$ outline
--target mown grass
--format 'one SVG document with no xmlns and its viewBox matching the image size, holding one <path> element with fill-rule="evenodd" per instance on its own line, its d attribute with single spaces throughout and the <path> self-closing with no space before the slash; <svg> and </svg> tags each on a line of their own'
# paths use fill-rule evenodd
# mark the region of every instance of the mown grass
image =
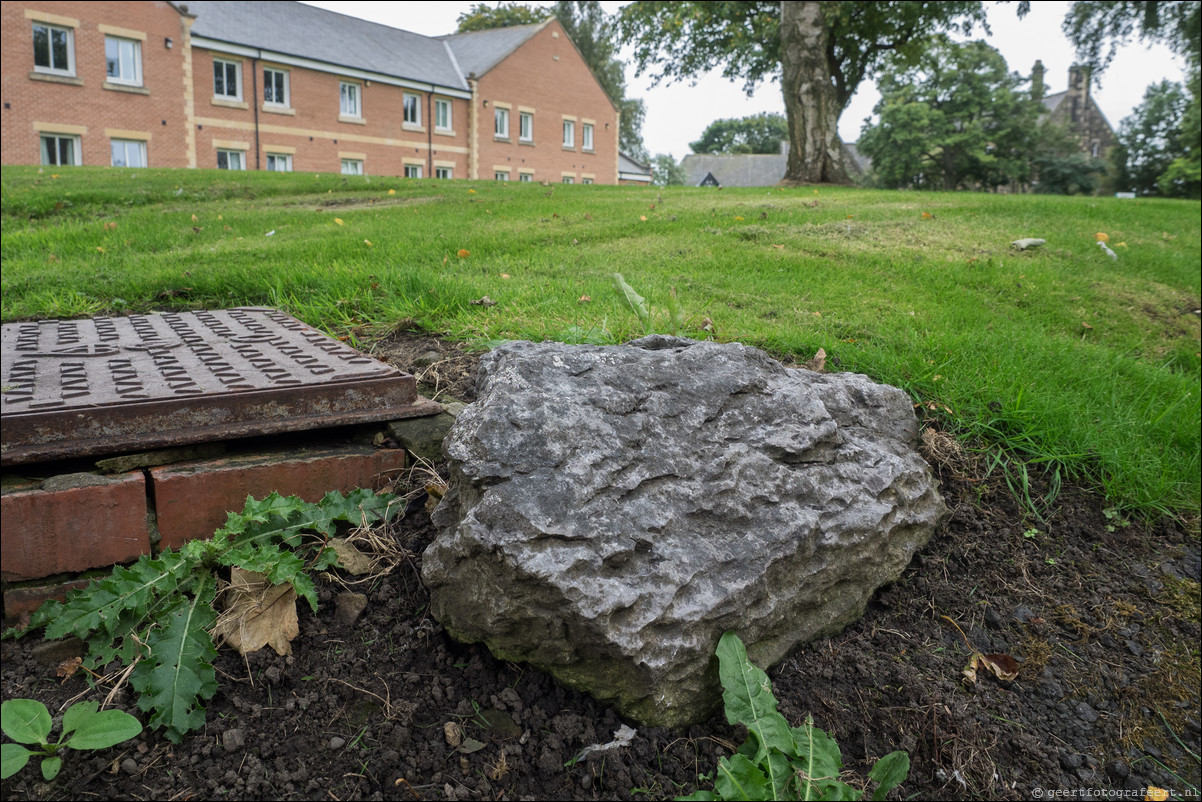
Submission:
<svg viewBox="0 0 1202 802">
<path fill-rule="evenodd" d="M 269 304 L 351 340 L 377 337 L 396 325 L 413 325 L 461 339 L 485 342 L 508 338 L 618 342 L 643 333 L 642 325 L 609 277 L 617 271 L 652 305 L 652 328 L 673 331 L 666 300 L 673 287 L 687 314 L 683 335 L 740 341 L 806 360 L 822 347 L 833 369 L 858 371 L 903 388 L 954 431 L 993 450 L 990 461 L 1021 493 L 1025 477 L 1038 470 L 1095 484 L 1115 503 L 1131 510 L 1196 514 L 1199 501 L 1199 203 L 1178 201 L 893 192 L 826 188 L 721 190 L 553 185 L 223 172 L 4 167 L 3 172 L 3 320 Z M 1018 253 L 1009 243 L 1021 237 L 1046 238 L 1046 247 Z M 1097 232 L 1108 233 L 1117 261 L 1095 246 Z M 485 295 L 497 305 L 473 305 Z"/>
</svg>

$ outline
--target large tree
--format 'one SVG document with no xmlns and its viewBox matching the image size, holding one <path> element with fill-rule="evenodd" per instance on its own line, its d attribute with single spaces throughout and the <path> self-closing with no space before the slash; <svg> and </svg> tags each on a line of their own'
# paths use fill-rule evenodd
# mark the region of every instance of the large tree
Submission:
<svg viewBox="0 0 1202 802">
<path fill-rule="evenodd" d="M 775 154 L 780 152 L 780 142 L 788 139 L 788 124 L 785 116 L 775 113 L 763 113 L 741 118 L 729 118 L 719 119 L 709 124 L 697 141 L 689 144 L 694 153 L 757 154 Z"/>
<path fill-rule="evenodd" d="M 1118 145 L 1112 153 L 1116 176 L 1116 186 L 1124 190 L 1131 189 L 1141 195 L 1159 194 L 1161 177 L 1175 160 L 1183 155 L 1181 145 L 1183 120 L 1188 106 L 1188 98 L 1179 84 L 1165 80 L 1147 87 L 1142 103 L 1121 123 L 1117 137 Z"/>
<path fill-rule="evenodd" d="M 542 22 L 553 16 L 557 18 L 610 99 L 620 111 L 619 147 L 621 151 L 644 161 L 648 156 L 642 142 L 641 129 L 645 116 L 643 100 L 626 97 L 625 66 L 617 57 L 614 45 L 615 34 L 612 23 L 596 0 L 560 0 L 550 7 L 513 3 L 500 3 L 494 7 L 479 2 L 458 17 L 459 33 Z"/>
<path fill-rule="evenodd" d="M 1143 41 L 1164 43 L 1181 56 L 1186 56 L 1196 68 L 1202 53 L 1202 4 L 1196 0 L 1077 0 L 1071 4 L 1063 25 L 1064 31 L 1077 50 L 1079 58 L 1097 74 L 1109 64 L 1119 47 L 1136 35 Z M 1019 15 L 1026 13 L 1029 1 L 1019 5 Z"/>
<path fill-rule="evenodd" d="M 763 80 L 780 79 L 789 126 L 790 151 L 785 181 L 847 183 L 837 126 L 839 117 L 861 83 L 875 74 L 887 56 L 913 62 L 922 54 L 932 34 L 948 31 L 969 32 L 975 23 L 985 23 L 981 2 L 870 2 L 863 0 L 841 2 L 801 0 L 734 2 L 639 0 L 620 9 L 618 28 L 624 42 L 633 45 L 639 74 L 654 66 L 656 80 L 683 80 L 722 66 L 724 77 L 742 79 L 748 94 Z"/>
<path fill-rule="evenodd" d="M 871 159 L 876 180 L 888 187 L 923 187 L 951 190 L 962 188 L 995 188 L 1005 183 L 1025 183 L 1029 172 L 1029 156 L 1035 136 L 1040 105 L 1021 89 L 1024 79 L 1016 73 L 1010 73 L 1002 55 L 984 42 L 956 43 L 944 38 L 933 42 L 915 65 L 890 65 L 882 70 L 878 83 L 882 97 L 874 110 L 880 120 L 865 127 L 858 143 L 859 150 Z"/>
</svg>

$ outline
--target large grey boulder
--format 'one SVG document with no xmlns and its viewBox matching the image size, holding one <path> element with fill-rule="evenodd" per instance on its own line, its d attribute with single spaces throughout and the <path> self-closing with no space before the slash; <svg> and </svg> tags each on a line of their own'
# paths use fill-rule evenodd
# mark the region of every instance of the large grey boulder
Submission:
<svg viewBox="0 0 1202 802">
<path fill-rule="evenodd" d="M 423 555 L 423 578 L 431 594 L 433 615 L 456 640 L 485 643 L 498 658 L 531 663 L 645 724 L 677 726 L 705 720 L 721 701 L 713 650 L 725 629 L 737 632 L 757 665 L 773 665 L 801 642 L 838 631 L 861 616 L 874 590 L 897 578 L 946 510 L 927 466 L 915 450 L 919 431 L 907 394 L 855 374 L 824 374 L 786 367 L 755 348 L 657 336 L 614 347 L 509 342 L 486 355 L 481 362 L 477 401 L 460 414 L 443 446 L 451 469 L 450 491 L 433 515 L 440 534 Z"/>
</svg>

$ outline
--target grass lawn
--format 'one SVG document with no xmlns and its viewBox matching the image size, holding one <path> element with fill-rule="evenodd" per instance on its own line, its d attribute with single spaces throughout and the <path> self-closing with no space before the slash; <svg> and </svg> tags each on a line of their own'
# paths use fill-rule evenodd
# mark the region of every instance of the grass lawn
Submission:
<svg viewBox="0 0 1202 802">
<path fill-rule="evenodd" d="M 1197 202 L 818 189 L 723 189 L 614 187 L 422 180 L 324 175 L 8 166 L 2 171 L 2 321 L 246 305 L 273 305 L 351 341 L 369 341 L 398 326 L 413 326 L 479 343 L 516 338 L 617 343 L 651 330 L 748 343 L 805 361 L 823 348 L 829 369 L 857 371 L 906 389 L 929 417 L 988 452 L 987 464 L 1006 473 L 1020 497 L 1032 472 L 1096 484 L 1113 504 L 1130 510 L 1196 515 L 1199 501 L 1200 206 Z M 610 277 L 616 271 L 648 302 L 651 317 L 641 321 Z M 1009 243 L 1023 237 L 1045 238 L 1046 246 L 1019 253 Z M 1106 233 L 1117 260 L 1095 245 L 1098 232 Z M 668 312 L 673 290 L 684 317 Z M 1029 499 L 1033 514 L 1044 500 Z"/>
</svg>

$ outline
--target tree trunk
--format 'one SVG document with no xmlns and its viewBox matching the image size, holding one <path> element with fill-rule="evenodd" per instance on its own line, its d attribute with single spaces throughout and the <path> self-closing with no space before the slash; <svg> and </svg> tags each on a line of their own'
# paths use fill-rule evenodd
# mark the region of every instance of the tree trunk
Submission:
<svg viewBox="0 0 1202 802">
<path fill-rule="evenodd" d="M 838 98 L 833 79 L 828 31 L 822 10 L 823 3 L 810 0 L 782 0 L 780 27 L 783 95 L 787 114 L 790 142 L 785 183 L 850 183 L 842 158 L 842 144 L 838 134 L 837 123 L 843 107 Z"/>
</svg>

